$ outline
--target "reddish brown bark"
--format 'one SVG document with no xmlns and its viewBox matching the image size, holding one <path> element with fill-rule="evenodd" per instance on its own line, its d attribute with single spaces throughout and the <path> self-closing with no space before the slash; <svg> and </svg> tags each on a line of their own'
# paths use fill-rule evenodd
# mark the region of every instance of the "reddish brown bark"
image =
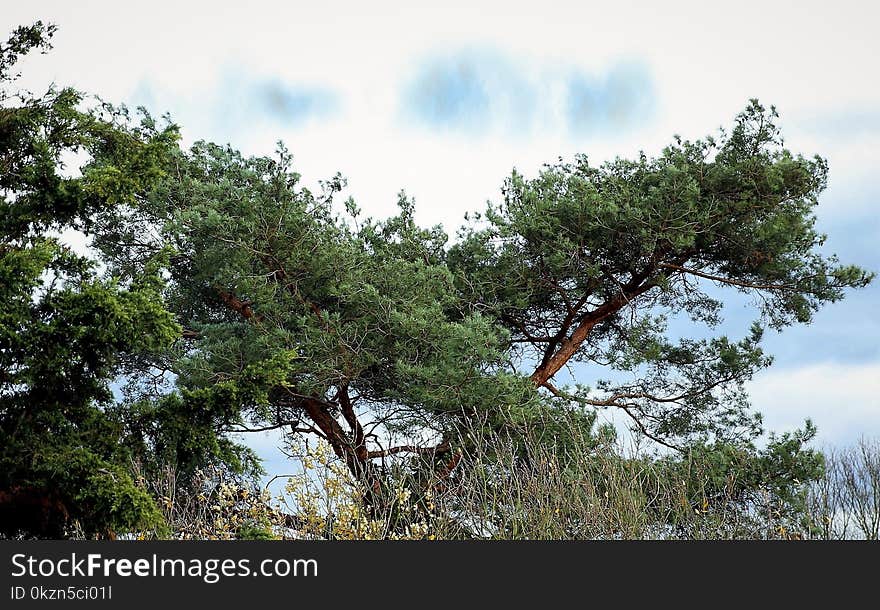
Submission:
<svg viewBox="0 0 880 610">
<path fill-rule="evenodd" d="M 644 285 L 624 290 L 616 297 L 611 299 L 582 318 L 575 330 L 564 340 L 559 343 L 559 347 L 537 367 L 531 376 L 531 380 L 539 387 L 544 386 L 575 354 L 588 338 L 592 329 L 603 320 L 615 314 L 634 298 L 650 289 L 652 284 L 644 284 Z"/>
<path fill-rule="evenodd" d="M 325 404 L 316 399 L 304 398 L 301 403 L 309 417 L 323 434 L 336 455 L 343 460 L 354 477 L 366 483 L 371 497 L 381 492 L 380 481 L 371 462 L 365 444 L 357 445 L 344 430 Z"/>
<path fill-rule="evenodd" d="M 261 321 L 262 316 L 255 316 L 253 309 L 249 301 L 243 301 L 230 292 L 222 288 L 216 287 L 217 292 L 224 304 L 247 320 Z"/>
</svg>

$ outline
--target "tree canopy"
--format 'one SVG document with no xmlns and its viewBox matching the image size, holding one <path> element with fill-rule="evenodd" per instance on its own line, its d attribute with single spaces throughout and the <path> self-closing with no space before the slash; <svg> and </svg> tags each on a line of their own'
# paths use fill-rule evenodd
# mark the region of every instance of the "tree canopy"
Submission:
<svg viewBox="0 0 880 610">
<path fill-rule="evenodd" d="M 370 462 L 400 453 L 446 454 L 450 451 L 449 420 L 479 413 L 499 424 L 517 413 L 528 418 L 541 409 L 533 383 L 505 367 L 507 334 L 461 299 L 445 260 L 445 234 L 438 228 L 424 230 L 415 226 L 412 203 L 401 195 L 399 216 L 381 222 L 361 218 L 352 201 L 339 214 L 332 208 L 332 196 L 340 187 L 339 179 L 328 182 L 320 196 L 298 186 L 299 176 L 290 168 L 290 156 L 282 148 L 277 158 L 245 158 L 230 148 L 200 143 L 174 159 L 176 170 L 138 210 L 125 210 L 111 219 L 99 243 L 124 273 L 141 252 L 150 257 L 163 248 L 171 247 L 168 303 L 183 326 L 185 342 L 168 362 L 179 389 L 211 406 L 220 431 L 281 429 L 290 433 L 311 433 L 325 439 L 356 475 L 370 477 L 379 486 Z M 434 438 L 431 444 L 388 445 L 386 432 L 417 434 L 426 432 Z M 141 235 L 139 243 L 127 242 L 123 235 Z"/>
<path fill-rule="evenodd" d="M 502 188 L 502 201 L 473 216 L 452 241 L 442 227 L 422 228 L 416 223 L 414 202 L 401 192 L 396 216 L 382 220 L 365 217 L 353 200 L 337 201 L 345 181 L 338 175 L 308 190 L 282 144 L 274 156 L 246 157 L 232 147 L 203 142 L 182 148 L 174 123 L 103 103 L 86 110 L 86 96 L 74 90 L 52 88 L 41 96 L 11 91 L 15 61 L 28 50 L 46 48 L 54 28 L 38 24 L 16 30 L 0 51 L 0 279 L 0 507 L 4 534 L 63 535 L 73 523 L 90 535 L 155 527 L 163 520 L 145 480 L 169 465 L 179 485 L 201 485 L 198 470 L 211 464 L 244 475 L 260 470 L 252 454 L 236 440 L 236 433 L 271 430 L 323 440 L 365 490 L 365 504 L 381 503 L 391 465 L 403 462 L 449 479 L 475 435 L 499 435 L 514 446 L 537 435 L 558 447 L 598 443 L 596 411 L 610 408 L 630 418 L 634 432 L 676 452 L 656 462 L 666 473 L 689 472 L 697 459 L 723 503 L 730 500 L 724 470 L 737 465 L 736 497 L 744 501 L 759 487 L 792 506 L 800 479 L 818 476 L 822 460 L 803 447 L 816 431 L 810 426 L 756 449 L 761 420 L 750 410 L 743 384 L 772 361 L 760 346 L 763 329 L 808 323 L 817 309 L 872 281 L 873 274 L 823 253 L 814 210 L 827 179 L 826 161 L 794 154 L 784 147 L 774 111 L 752 100 L 728 132 L 694 142 L 677 139 L 656 157 L 617 159 L 594 168 L 584 155 L 546 167 L 533 179 L 514 171 Z M 756 322 L 739 338 L 715 335 L 723 313 L 722 288 L 753 294 Z M 695 338 L 673 339 L 666 323 L 683 314 L 703 328 Z M 89 235 L 89 255 L 76 253 L 59 238 L 63 230 Z M 602 379 L 584 379 L 580 365 L 600 366 L 608 374 Z M 72 153 L 84 160 L 77 174 L 64 167 Z"/>
<path fill-rule="evenodd" d="M 323 437 L 356 476 L 380 482 L 372 462 L 397 454 L 443 456 L 462 440 L 453 433 L 457 421 L 478 419 L 492 430 L 540 423 L 551 435 L 563 433 L 551 414 L 579 412 L 588 428 L 598 408 L 618 409 L 630 417 L 637 432 L 676 450 L 716 442 L 747 443 L 761 434 L 760 421 L 750 410 L 743 384 L 771 361 L 759 345 L 764 327 L 806 323 L 822 304 L 840 299 L 846 289 L 867 285 L 872 274 L 819 253 L 824 237 L 815 230 L 813 209 L 826 182 L 827 163 L 793 154 L 783 147 L 773 111 L 752 102 L 727 134 L 697 142 L 677 141 L 656 158 L 619 159 L 593 169 L 585 157 L 548 167 L 534 180 L 515 173 L 504 184 L 504 200 L 477 217 L 450 247 L 442 228 L 422 229 L 415 224 L 413 203 L 401 194 L 399 215 L 384 221 L 363 218 L 353 200 L 334 207 L 333 195 L 343 186 L 338 176 L 323 184 L 319 195 L 302 188 L 283 147 L 275 158 L 245 158 L 233 149 L 201 142 L 176 156 L 172 173 L 138 205 L 106 218 L 99 245 L 121 274 L 140 267 L 139 258 L 171 247 L 168 303 L 185 329 L 186 344 L 169 362 L 178 387 L 212 405 L 221 431 L 275 428 Z M 757 320 L 741 340 L 724 337 L 672 340 L 666 334 L 666 317 L 684 314 L 711 329 L 719 324 L 722 303 L 706 289 L 709 282 L 757 295 Z M 558 388 L 553 379 L 565 366 L 587 361 L 629 376 L 624 384 L 609 379 Z M 416 440 L 387 445 L 391 432 Z"/>
<path fill-rule="evenodd" d="M 117 376 L 126 358 L 170 346 L 180 329 L 162 303 L 161 258 L 153 258 L 125 281 L 99 275 L 96 262 L 62 244 L 57 235 L 67 228 L 89 229 L 95 215 L 132 194 L 160 175 L 151 160 L 157 150 L 175 142 L 172 132 L 157 140 L 131 138 L 78 108 L 84 96 L 71 89 L 51 89 L 40 97 L 11 90 L 16 77 L 11 71 L 19 57 L 34 48 L 48 48 L 53 28 L 38 24 L 17 29 L 0 49 L 0 133 L 0 301 L 0 469 L 0 530 L 4 535 L 35 534 L 59 537 L 74 523 L 86 534 L 159 525 L 161 519 L 151 497 L 133 480 L 129 458 L 120 447 L 121 427 L 104 412 L 113 399 L 109 384 Z M 77 152 L 93 155 L 80 177 L 65 177 L 62 157 Z M 112 164 L 118 171 L 104 171 Z"/>
<path fill-rule="evenodd" d="M 629 415 L 640 431 L 667 445 L 696 438 L 721 437 L 752 427 L 742 383 L 771 362 L 758 345 L 765 325 L 778 329 L 794 323 L 808 323 L 819 306 L 842 298 L 846 289 L 864 287 L 874 275 L 819 252 L 826 237 L 815 230 L 814 208 L 826 183 L 828 167 L 822 157 L 806 158 L 784 149 L 774 111 L 752 101 L 728 133 L 696 142 L 677 140 L 656 158 L 618 159 L 593 168 L 585 157 L 547 167 L 533 180 L 514 172 L 505 184 L 503 202 L 489 207 L 450 250 L 449 263 L 462 293 L 477 311 L 494 319 L 511 334 L 511 347 L 522 356 L 516 368 L 530 370 L 530 380 L 552 395 L 601 408 L 616 408 Z M 709 283 L 755 295 L 759 318 L 743 339 L 718 338 L 670 340 L 665 330 L 669 317 L 684 314 L 712 330 L 720 323 L 722 305 Z M 567 364 L 591 363 L 628 375 L 626 384 L 600 379 L 593 387 L 568 393 L 555 387 L 553 379 Z"/>
</svg>

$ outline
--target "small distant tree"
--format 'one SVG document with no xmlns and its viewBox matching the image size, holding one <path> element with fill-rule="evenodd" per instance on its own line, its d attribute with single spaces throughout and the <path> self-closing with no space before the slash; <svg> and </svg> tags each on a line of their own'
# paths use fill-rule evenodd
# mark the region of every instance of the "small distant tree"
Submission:
<svg viewBox="0 0 880 610">
<path fill-rule="evenodd" d="M 809 512 L 813 536 L 820 539 L 846 539 L 857 538 L 871 540 L 880 540 L 880 442 L 862 437 L 854 446 L 828 450 L 826 454 L 827 467 L 823 475 L 810 485 L 808 500 Z"/>
</svg>

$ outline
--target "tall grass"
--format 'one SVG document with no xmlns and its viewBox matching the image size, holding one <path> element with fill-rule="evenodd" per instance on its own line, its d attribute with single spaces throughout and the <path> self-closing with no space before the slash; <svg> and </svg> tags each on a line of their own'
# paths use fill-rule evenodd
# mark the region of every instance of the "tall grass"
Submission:
<svg viewBox="0 0 880 610">
<path fill-rule="evenodd" d="M 471 442 L 452 456 L 443 457 L 451 468 L 432 462 L 400 460 L 383 464 L 387 485 L 385 501 L 371 507 L 362 507 L 363 489 L 334 462 L 327 448 L 302 454 L 306 473 L 290 481 L 285 509 L 310 525 L 294 534 L 323 538 L 537 539 L 552 540 L 583 539 L 735 539 L 802 538 L 811 536 L 804 512 L 785 508 L 771 488 L 740 486 L 736 467 L 720 482 L 710 479 L 709 470 L 697 459 L 656 456 L 637 444 L 625 446 L 615 442 L 600 442 L 587 432 L 580 439 L 575 425 L 562 445 L 534 430 L 521 431 L 515 437 L 501 434 L 478 434 L 472 429 L 459 432 Z M 808 482 L 796 486 L 806 495 Z"/>
<path fill-rule="evenodd" d="M 738 481 L 743 472 L 735 462 L 721 478 L 697 456 L 658 455 L 645 446 L 599 439 L 573 425 L 565 443 L 558 443 L 539 430 L 526 430 L 514 435 L 476 433 L 476 427 L 458 431 L 469 443 L 438 461 L 396 457 L 379 466 L 386 482 L 381 497 L 367 506 L 365 490 L 324 444 L 297 445 L 288 453 L 300 463 L 302 473 L 289 479 L 285 495 L 274 498 L 241 482 L 205 475 L 201 493 L 174 494 L 173 472 L 155 487 L 175 538 L 231 538 L 256 537 L 335 539 L 453 539 L 568 540 L 593 539 L 862 539 L 877 540 L 880 533 L 880 442 L 863 440 L 852 448 L 825 451 L 826 473 L 817 480 L 792 482 L 793 495 L 782 498 L 772 486 Z"/>
</svg>

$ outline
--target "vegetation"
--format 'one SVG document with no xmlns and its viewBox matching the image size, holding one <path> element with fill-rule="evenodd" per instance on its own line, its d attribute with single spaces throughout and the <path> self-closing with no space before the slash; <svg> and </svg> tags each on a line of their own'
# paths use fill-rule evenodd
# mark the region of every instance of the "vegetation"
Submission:
<svg viewBox="0 0 880 610">
<path fill-rule="evenodd" d="M 828 175 L 825 160 L 798 156 L 783 147 L 773 111 L 753 101 L 717 139 L 676 141 L 655 158 L 621 159 L 593 168 L 585 157 L 547 167 L 533 180 L 514 172 L 503 187 L 503 201 L 474 216 L 452 244 L 442 227 L 418 227 L 412 201 L 401 193 L 398 215 L 383 221 L 364 217 L 354 201 L 336 202 L 345 181 L 337 174 L 315 192 L 303 187 L 284 146 L 272 157 L 245 157 L 232 147 L 200 142 L 185 150 L 172 123 L 103 103 L 88 108 L 84 94 L 54 87 L 41 97 L 11 91 L 15 61 L 31 49 L 47 49 L 54 28 L 38 24 L 16 30 L 0 51 L 0 228 L 0 291 L 7 306 L 0 316 L 0 518 L 3 536 L 270 537 L 289 534 L 335 538 L 668 538 L 801 537 L 816 535 L 818 508 L 836 525 L 839 505 L 815 489 L 853 479 L 852 514 L 873 510 L 861 479 L 827 472 L 822 454 L 806 446 L 817 431 L 811 426 L 763 441 L 760 417 L 750 410 L 743 384 L 772 361 L 760 348 L 762 330 L 809 322 L 815 310 L 870 282 L 873 274 L 822 254 L 813 211 Z M 274 506 L 254 483 L 261 467 L 236 434 L 279 429 L 305 474 L 292 478 L 282 506 Z M 720 288 L 754 294 L 757 320 L 742 338 L 672 339 L 668 319 L 686 314 L 703 335 L 721 323 Z M 631 420 L 636 448 L 623 452 L 612 427 L 596 425 L 599 410 L 615 410 Z M 88 255 L 75 253 L 58 236 L 74 230 L 90 237 Z M 583 365 L 600 366 L 607 377 L 583 384 Z M 864 536 L 876 535 L 876 522 L 856 517 Z M 63 166 L 72 153 L 85 159 L 76 173 Z"/>
<path fill-rule="evenodd" d="M 522 449 L 513 447 L 508 438 L 484 436 L 463 453 L 451 476 L 418 477 L 412 468 L 399 466 L 387 472 L 390 495 L 381 510 L 367 510 L 363 503 L 364 484 L 353 476 L 325 442 L 291 445 L 288 453 L 303 465 L 302 472 L 289 478 L 284 493 L 273 501 L 261 492 L 224 484 L 208 502 L 187 498 L 167 502 L 176 537 L 229 538 L 256 531 L 275 538 L 435 540 L 488 539 L 533 539 L 556 540 L 597 539 L 726 540 L 730 539 L 819 540 L 856 539 L 876 540 L 880 513 L 880 443 L 863 440 L 856 449 L 827 452 L 827 471 L 816 479 L 778 477 L 792 455 L 792 439 L 779 439 L 764 449 L 724 453 L 726 463 L 715 454 L 678 455 L 659 460 L 645 447 L 614 442 L 589 450 L 586 443 L 570 444 L 565 452 L 528 437 L 525 462 Z M 822 454 L 813 454 L 821 470 Z"/>
<path fill-rule="evenodd" d="M 39 25 L 17 29 L 0 51 L 0 190 L 0 232 L 0 299 L 4 303 L 0 317 L 0 532 L 5 535 L 30 534 L 60 538 L 74 522 L 88 535 L 160 524 L 160 516 L 150 496 L 132 480 L 129 457 L 119 444 L 123 429 L 105 409 L 113 399 L 108 384 L 121 372 L 127 360 L 170 345 L 180 330 L 171 313 L 162 306 L 161 257 L 152 258 L 129 278 L 101 277 L 95 262 L 63 245 L 56 235 L 66 229 L 91 230 L 95 215 L 130 198 L 161 174 L 152 162 L 157 150 L 171 143 L 172 138 L 131 137 L 79 108 L 83 96 L 70 89 L 51 89 L 41 97 L 9 91 L 16 78 L 11 71 L 17 59 L 32 48 L 46 48 L 53 29 Z M 93 155 L 78 178 L 62 175 L 64 155 L 79 152 Z"/>
<path fill-rule="evenodd" d="M 825 452 L 827 465 L 822 475 L 810 485 L 808 492 L 808 513 L 814 536 L 820 539 L 831 540 L 858 538 L 875 541 L 880 539 L 880 443 L 863 438 L 853 447 L 838 450 L 832 449 Z"/>
</svg>

